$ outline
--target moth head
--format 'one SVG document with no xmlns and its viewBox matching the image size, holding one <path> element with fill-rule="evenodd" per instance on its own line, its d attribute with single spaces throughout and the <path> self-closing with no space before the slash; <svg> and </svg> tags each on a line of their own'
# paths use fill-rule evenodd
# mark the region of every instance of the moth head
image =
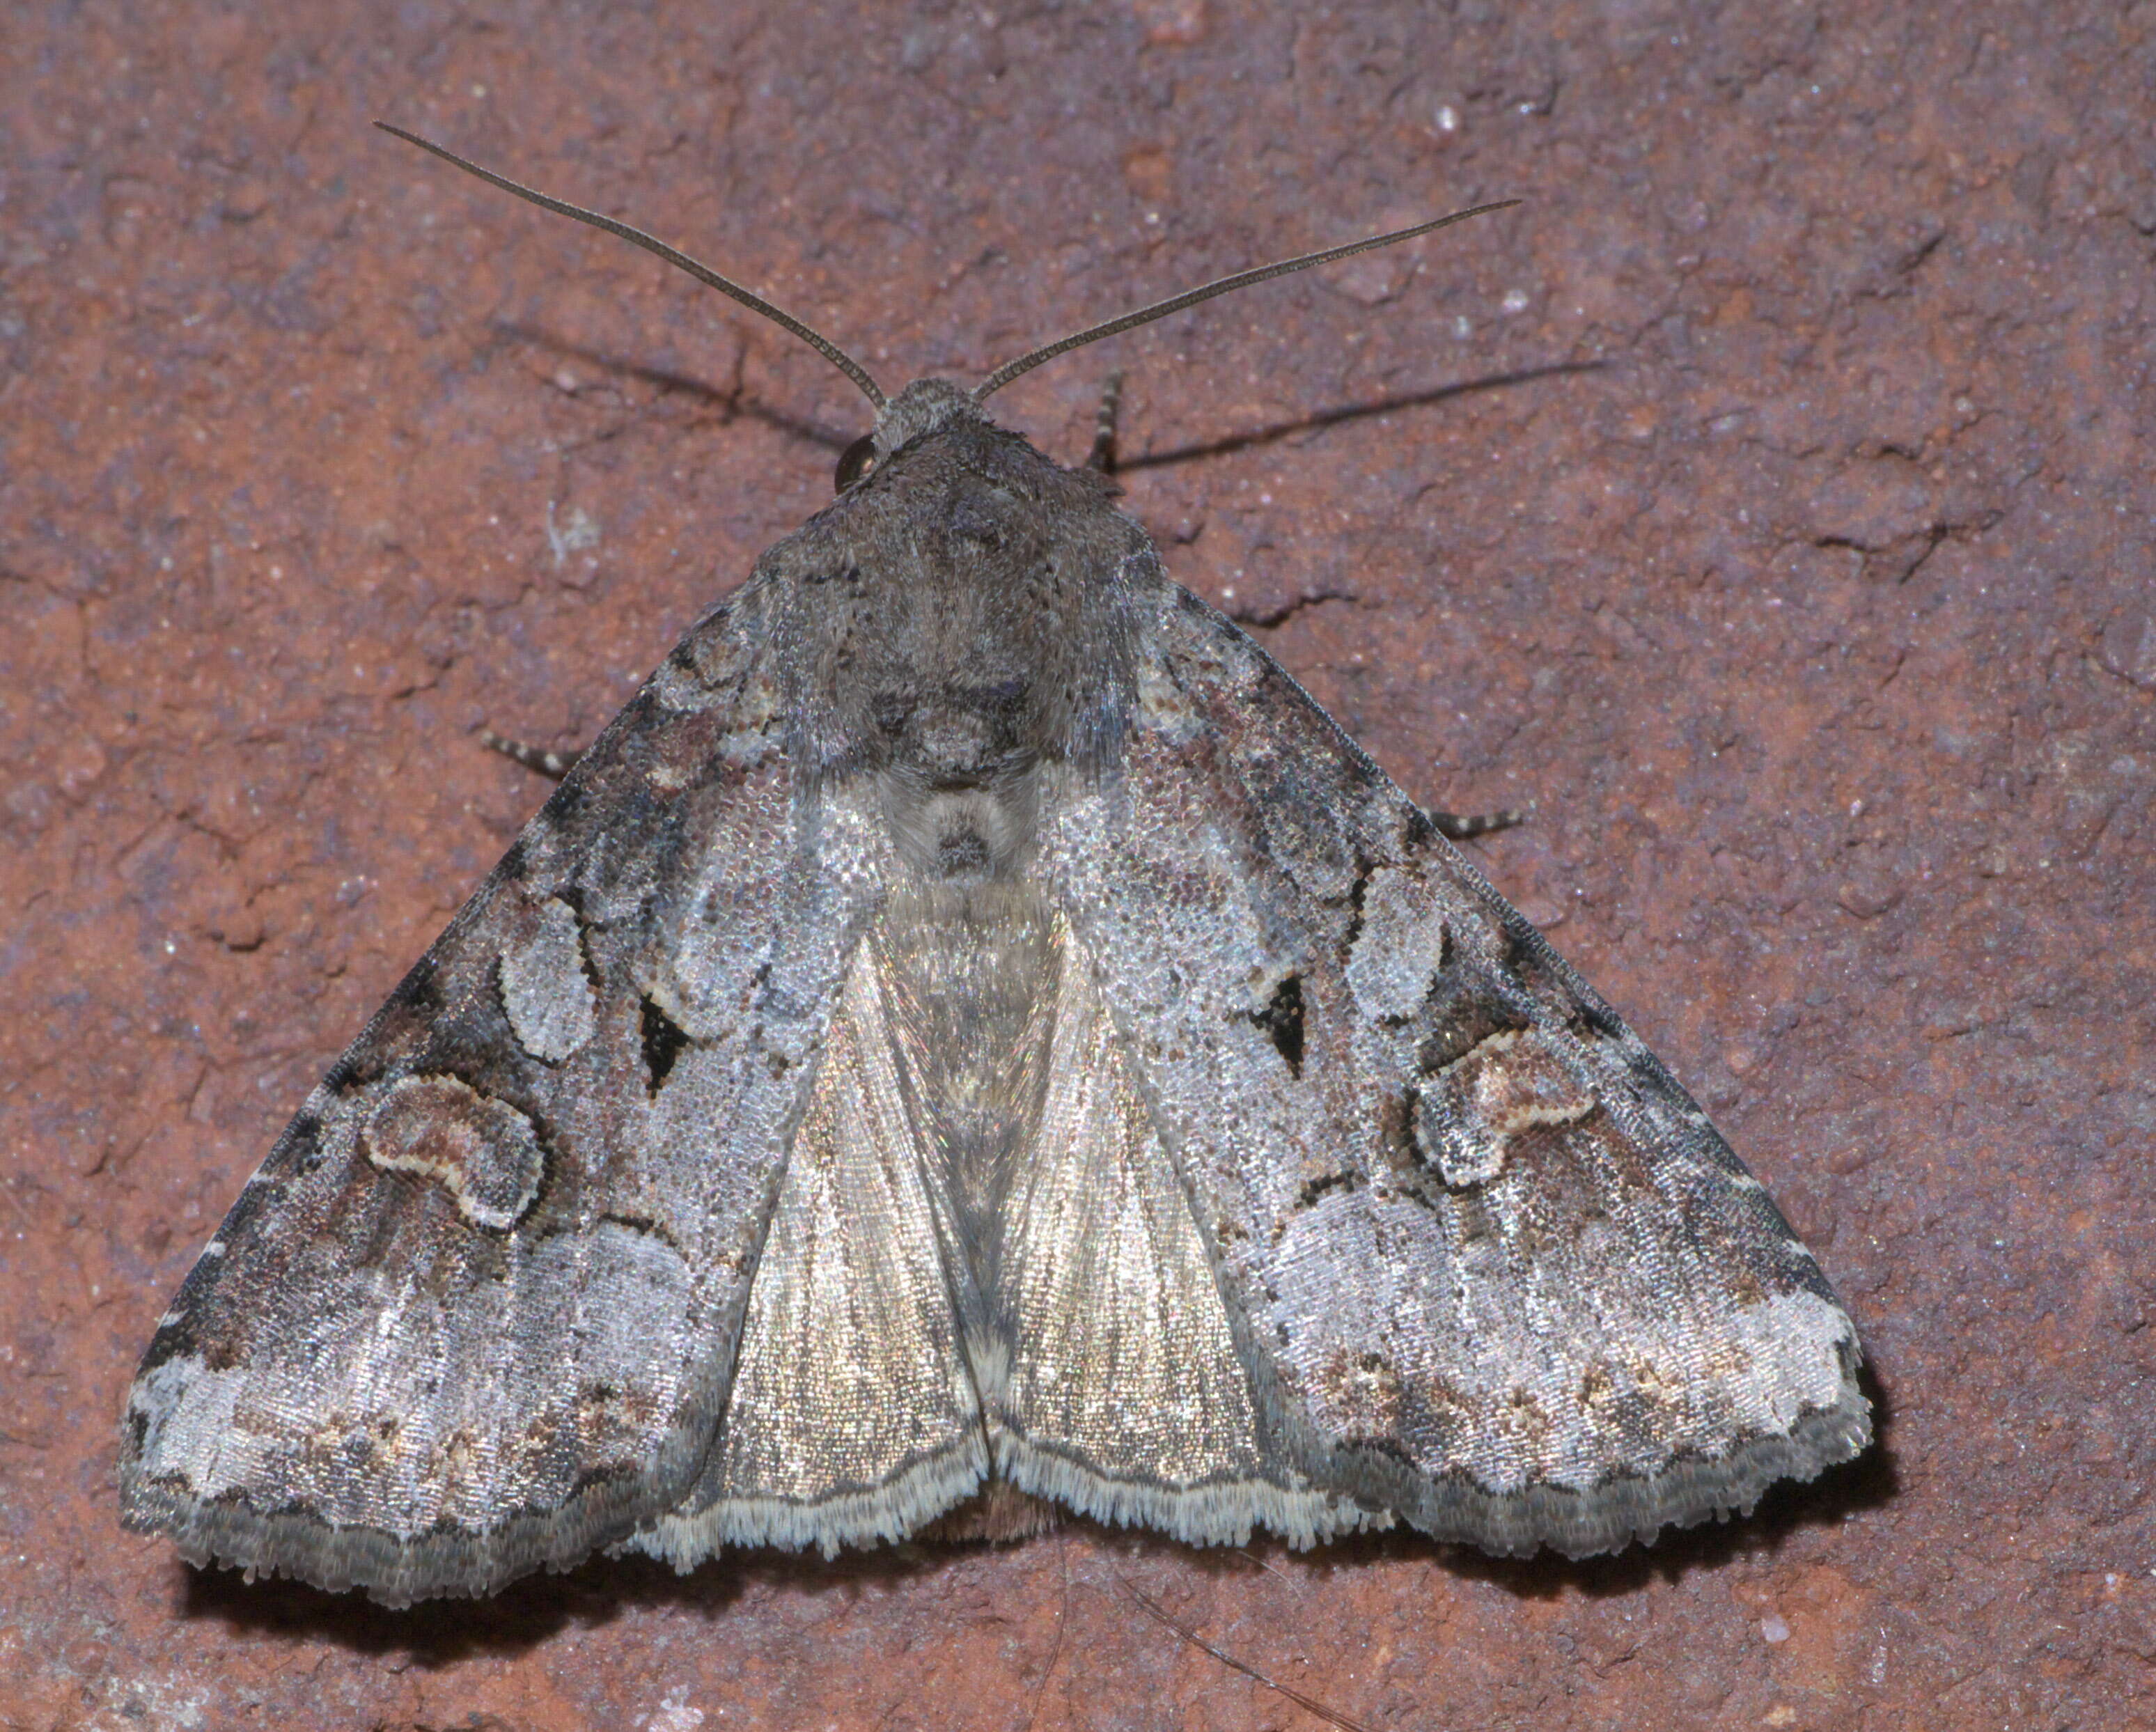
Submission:
<svg viewBox="0 0 2156 1732">
<path fill-rule="evenodd" d="M 930 378 L 916 380 L 881 405 L 875 429 L 850 444 L 839 462 L 834 480 L 836 491 L 842 493 L 870 473 L 896 451 L 914 440 L 960 421 L 984 422 L 975 394 L 947 380 Z"/>
</svg>

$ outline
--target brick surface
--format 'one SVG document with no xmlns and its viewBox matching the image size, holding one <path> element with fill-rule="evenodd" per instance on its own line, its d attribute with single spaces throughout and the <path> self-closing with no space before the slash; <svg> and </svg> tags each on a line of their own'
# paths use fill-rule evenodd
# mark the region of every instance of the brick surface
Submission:
<svg viewBox="0 0 2156 1732">
<path fill-rule="evenodd" d="M 10 1728 L 1287 1728 L 1317 1723 L 1144 1613 L 1134 1589 L 1214 1644 L 1370 1727 L 2032 1727 L 2156 1724 L 2156 1535 L 2151 1533 L 2156 610 L 2153 8 L 2076 0 L 1963 5 L 1116 6 L 124 6 L 13 8 L 0 48 L 0 1724 Z M 1495 1565 L 1409 1540 L 1210 1555 L 1081 1526 L 1009 1548 L 723 1561 L 687 1578 L 612 1562 L 413 1614 L 186 1567 L 115 1524 L 115 1423 L 136 1352 L 200 1243 L 302 1094 L 501 849 L 543 790 L 470 742 L 477 725 L 570 744 L 592 733 L 696 612 L 818 504 L 864 407 L 818 357 L 643 255 L 515 205 L 367 129 L 380 115 L 679 239 L 830 331 L 886 377 L 979 372 L 1034 340 L 1245 265 L 1505 193 L 1524 209 L 1211 307 L 1030 376 L 998 402 L 1007 419 L 1075 456 L 1106 368 L 1127 366 L 1128 496 L 1183 581 L 1240 613 L 1419 799 L 1462 810 L 1532 804 L 1532 824 L 1481 845 L 1490 871 L 1698 1092 L 1829 1266 L 1874 1354 L 1885 1441 L 1869 1462 L 1733 1524 L 1603 1562 Z"/>
</svg>

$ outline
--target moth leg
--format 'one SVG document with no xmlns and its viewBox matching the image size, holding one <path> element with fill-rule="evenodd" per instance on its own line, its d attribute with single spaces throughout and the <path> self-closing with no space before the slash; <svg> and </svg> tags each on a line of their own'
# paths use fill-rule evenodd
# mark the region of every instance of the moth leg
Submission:
<svg viewBox="0 0 2156 1732">
<path fill-rule="evenodd" d="M 1111 473 L 1115 465 L 1116 424 L 1124 376 L 1120 368 L 1108 374 L 1096 414 L 1094 438 L 1084 466 L 1104 473 Z"/>
<path fill-rule="evenodd" d="M 559 782 L 582 758 L 582 752 L 560 752 L 542 748 L 499 735 L 488 727 L 479 730 L 479 738 L 483 746 L 503 754 L 531 772 Z"/>
<path fill-rule="evenodd" d="M 1426 814 L 1438 831 L 1449 840 L 1460 841 L 1515 827 L 1525 822 L 1526 813 L 1516 809 L 1506 809 L 1484 815 L 1460 815 L 1433 809 Z"/>
</svg>

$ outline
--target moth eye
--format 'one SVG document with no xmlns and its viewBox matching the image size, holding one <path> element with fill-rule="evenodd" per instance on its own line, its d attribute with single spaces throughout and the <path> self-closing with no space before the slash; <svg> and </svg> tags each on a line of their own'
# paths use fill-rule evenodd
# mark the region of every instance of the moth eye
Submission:
<svg viewBox="0 0 2156 1732">
<path fill-rule="evenodd" d="M 859 438 L 847 448 L 837 464 L 834 479 L 834 492 L 842 493 L 870 471 L 876 462 L 873 434 Z"/>
</svg>

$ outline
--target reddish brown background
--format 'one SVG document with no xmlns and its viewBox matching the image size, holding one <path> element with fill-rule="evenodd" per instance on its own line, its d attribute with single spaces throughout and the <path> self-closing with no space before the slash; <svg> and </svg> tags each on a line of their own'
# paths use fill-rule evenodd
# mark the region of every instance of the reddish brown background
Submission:
<svg viewBox="0 0 2156 1732">
<path fill-rule="evenodd" d="M 2156 1724 L 2156 1535 L 2152 1535 L 2152 812 L 2155 6 L 2101 3 L 1260 7 L 1173 0 L 1111 6 L 117 6 L 11 8 L 0 40 L 0 1724 L 10 1728 L 1297 1728 L 1318 1722 L 1137 1611 L 1127 1583 L 1220 1646 L 1372 1727 L 2055 1727 Z M 1874 1457 L 1739 1524 L 1593 1565 L 1495 1565 L 1411 1540 L 1213 1555 L 1085 1527 L 1009 1549 L 723 1562 L 688 1578 L 617 1563 L 413 1614 L 187 1569 L 114 1523 L 115 1421 L 136 1351 L 203 1239 L 303 1094 L 544 792 L 468 738 L 480 722 L 563 743 L 590 734 L 696 610 L 829 494 L 832 451 L 865 411 L 816 357 L 645 257 L 511 203 L 366 129 L 382 115 L 681 240 L 833 331 L 894 384 L 918 370 L 978 373 L 1029 342 L 1249 263 L 1504 193 L 1526 208 L 1387 255 L 1258 290 L 1028 378 L 1005 417 L 1075 455 L 1104 371 L 1128 364 L 1129 499 L 1185 582 L 1237 609 L 1419 799 L 1464 810 L 1532 802 L 1532 824 L 1482 847 L 1491 871 L 1700 1092 L 1826 1262 L 1866 1334 L 1887 1420 Z"/>
</svg>

